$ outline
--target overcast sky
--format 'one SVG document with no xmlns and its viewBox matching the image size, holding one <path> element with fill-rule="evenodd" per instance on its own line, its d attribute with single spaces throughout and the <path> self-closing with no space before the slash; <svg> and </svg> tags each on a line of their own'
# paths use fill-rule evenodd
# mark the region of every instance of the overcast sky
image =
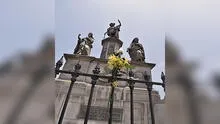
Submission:
<svg viewBox="0 0 220 124">
<path fill-rule="evenodd" d="M 208 73 L 212 70 L 220 70 L 220 50 L 219 52 L 220 44 L 220 37 L 219 33 L 220 29 L 220 17 L 218 16 L 220 12 L 219 5 L 220 7 L 220 1 L 216 0 L 180 0 L 170 0 L 167 4 L 166 27 L 166 31 L 174 40 L 181 50 L 184 57 L 189 60 L 194 59 L 198 62 L 202 70 L 200 73 L 201 77 L 206 77 Z"/>
<path fill-rule="evenodd" d="M 220 0 L 170 0 L 166 4 L 167 9 L 166 12 L 166 31 L 168 35 L 172 38 L 177 45 L 183 56 L 184 60 L 189 61 L 196 61 L 198 66 L 199 67 L 195 70 L 196 74 L 196 79 L 198 83 L 202 83 L 203 88 L 210 91 L 213 96 L 215 94 L 214 89 L 211 84 L 210 86 L 212 76 L 214 71 L 220 71 L 220 34 L 219 36 L 220 28 L 220 8 L 219 10 L 220 4 Z"/>
<path fill-rule="evenodd" d="M 39 47 L 44 35 L 54 32 L 54 11 L 55 1 L 53 0 L 1 0 L 0 5 L 0 39 L 1 43 L 0 56 L 0 61 L 1 61 L 13 55 L 17 54 L 22 51 L 33 50 Z"/>
<path fill-rule="evenodd" d="M 211 71 L 220 69 L 220 56 L 219 51 L 220 43 L 219 28 L 220 30 L 219 6 L 220 4 L 218 0 L 169 0 L 165 2 L 160 0 L 61 0 L 15 0 L 2 0 L 0 6 L 0 38 L 1 42 L 0 57 L 0 61 L 1 61 L 9 56 L 13 55 L 24 49 L 36 49 L 41 42 L 42 37 L 45 33 L 54 31 L 54 27 L 55 25 L 56 41 L 56 60 L 64 53 L 72 53 L 76 43 L 78 33 L 82 33 L 82 37 L 86 36 L 89 32 L 93 32 L 95 39 L 94 47 L 92 50 L 92 56 L 99 57 L 101 52 L 101 41 L 106 30 L 110 22 L 117 22 L 117 18 L 121 20 L 122 24 L 120 35 L 120 39 L 124 42 L 123 48 L 126 49 L 134 37 L 139 37 L 140 42 L 144 45 L 147 61 L 157 64 L 153 71 L 153 79 L 156 81 L 160 81 L 160 72 L 164 70 L 164 39 L 165 31 L 176 42 L 183 54 L 183 56 L 189 60 L 197 60 L 200 65 L 198 76 L 203 80 L 207 80 Z"/>
<path fill-rule="evenodd" d="M 203 78 L 205 76 L 212 70 L 216 70 L 220 69 L 220 56 L 219 52 L 220 42 L 220 37 L 219 33 L 220 29 L 220 19 L 219 15 L 220 11 L 219 12 L 220 1 L 214 0 L 193 0 L 195 1 L 186 0 L 181 2 L 179 1 L 175 2 L 172 0 L 172 7 L 168 8 L 169 18 L 165 18 L 169 21 L 167 21 L 166 29 L 172 37 L 178 44 L 185 58 L 190 59 L 196 59 L 200 64 L 201 68 L 206 70 L 201 72 Z"/>
<path fill-rule="evenodd" d="M 56 11 L 55 20 L 56 26 L 55 30 L 56 40 L 56 59 L 60 58 L 64 53 L 73 53 L 73 51 L 77 42 L 77 37 L 80 32 L 84 38 L 89 32 L 93 32 L 95 40 L 94 47 L 91 52 L 91 56 L 100 57 L 101 49 L 101 41 L 108 27 L 110 22 L 114 22 L 118 25 L 117 18 L 121 21 L 122 25 L 120 33 L 120 39 L 124 42 L 123 46 L 123 50 L 126 51 L 134 37 L 138 37 L 140 43 L 142 43 L 145 49 L 146 59 L 147 62 L 156 63 L 156 67 L 152 70 L 153 80 L 161 82 L 160 76 L 161 72 L 165 70 L 164 63 L 164 35 L 165 35 L 163 27 L 163 12 L 161 8 L 163 7 L 161 1 L 149 0 L 97 0 L 61 0 L 56 0 Z M 163 90 L 160 88 L 156 88 L 159 89 L 161 94 L 163 94 Z M 128 53 L 124 52 L 126 56 L 128 57 Z"/>
</svg>

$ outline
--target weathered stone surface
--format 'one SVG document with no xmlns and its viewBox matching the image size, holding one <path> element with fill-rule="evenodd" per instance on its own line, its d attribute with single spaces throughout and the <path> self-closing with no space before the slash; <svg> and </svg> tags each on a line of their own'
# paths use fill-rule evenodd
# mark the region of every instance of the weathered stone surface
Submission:
<svg viewBox="0 0 220 124">
<path fill-rule="evenodd" d="M 73 70 L 75 65 L 79 62 L 81 64 L 81 68 L 80 71 L 92 74 L 94 72 L 92 72 L 95 67 L 99 62 L 100 66 L 100 75 L 108 75 L 111 73 L 107 66 L 107 60 L 93 57 L 89 56 L 76 55 L 68 54 L 64 54 L 64 58 L 66 59 L 66 62 L 63 68 L 63 70 L 71 71 Z M 140 63 L 132 62 L 132 64 L 135 68 L 134 67 L 133 71 L 135 74 L 135 78 L 142 80 L 144 80 L 144 78 L 143 76 L 146 71 L 149 75 L 151 75 L 151 71 L 155 65 L 156 64 L 150 63 Z M 80 76 L 76 79 L 79 81 L 81 81 L 89 83 L 91 82 L 91 78 L 90 77 Z M 106 81 L 108 80 L 103 79 L 99 79 L 97 83 L 97 85 L 104 85 L 108 86 L 111 84 Z M 69 74 L 60 74 L 59 80 L 60 79 L 69 80 L 71 79 L 71 75 Z M 146 88 L 146 85 L 144 84 L 137 83 L 136 82 L 135 87 L 143 88 Z M 127 82 L 119 81 L 119 87 L 125 87 L 127 86 Z M 128 76 L 127 74 L 123 74 L 122 78 L 123 77 L 127 78 Z M 125 73 L 129 73 L 125 70 L 124 71 Z"/>
<path fill-rule="evenodd" d="M 127 50 L 128 54 L 129 53 L 131 60 L 132 61 L 141 62 L 145 62 L 145 54 L 144 50 L 143 45 L 139 43 L 139 40 L 136 36 L 136 38 L 134 38 L 131 44 L 130 45 L 130 46 Z"/>
<path fill-rule="evenodd" d="M 107 30 L 107 32 L 105 32 L 104 37 L 104 39 L 106 34 L 110 37 L 120 38 L 119 37 L 119 33 L 121 25 L 120 19 L 119 21 L 118 19 L 119 25 L 115 26 L 115 23 L 110 23 L 109 26 L 110 26 Z"/>
<path fill-rule="evenodd" d="M 83 76 L 77 78 L 77 80 L 74 85 L 72 91 L 68 106 L 67 114 L 65 116 L 64 123 L 69 124 L 81 124 L 84 122 L 85 110 L 86 105 L 87 107 L 91 86 L 91 77 L 81 77 Z M 93 113 L 90 118 L 88 124 L 107 124 L 107 115 L 104 114 L 104 111 L 108 111 L 109 105 L 109 99 L 111 88 L 107 80 L 99 79 L 94 89 L 93 97 L 91 105 L 91 113 Z M 130 90 L 126 82 L 121 82 L 120 80 L 119 85 L 120 86 L 115 88 L 114 97 L 114 103 L 113 108 L 115 108 L 117 112 L 113 111 L 115 119 L 114 124 L 130 124 Z M 135 124 L 150 124 L 150 117 L 148 92 L 145 84 L 140 84 L 136 83 L 134 90 L 134 116 Z M 99 62 L 100 65 L 101 75 L 109 75 L 110 73 L 107 67 L 107 60 L 88 56 L 82 56 L 76 55 L 64 54 L 66 61 L 65 66 L 64 64 L 63 70 L 69 70 L 73 69 L 75 64 L 77 64 L 79 60 L 82 67 L 79 71 L 93 74 L 92 71 Z M 65 74 L 61 74 L 59 78 L 56 81 L 57 88 L 56 93 L 57 91 L 56 108 L 56 118 L 58 118 L 61 110 L 61 107 L 66 96 L 70 82 L 71 75 Z M 151 69 L 156 65 L 149 63 L 131 63 L 135 66 L 134 73 L 136 74 L 135 77 L 140 80 L 144 80 L 143 75 L 145 71 L 149 74 L 151 74 Z M 152 91 L 153 103 L 154 105 L 162 102 L 161 101 L 158 92 Z M 123 77 L 128 77 L 124 73 Z"/>
<path fill-rule="evenodd" d="M 108 121 L 109 111 L 110 110 L 106 107 L 95 106 L 91 106 L 90 110 L 89 119 L 89 120 L 102 121 Z M 123 113 L 123 109 L 121 108 L 115 108 L 114 107 L 112 116 L 113 122 L 122 122 Z M 85 117 L 87 106 L 83 105 L 80 106 L 80 111 L 77 117 L 79 118 L 77 119 L 84 119 Z"/>
<path fill-rule="evenodd" d="M 100 58 L 105 59 L 107 59 L 109 55 L 110 55 L 117 51 L 121 48 L 123 43 L 120 39 L 113 37 L 109 37 L 102 40 L 102 46 L 103 46 Z"/>
<path fill-rule="evenodd" d="M 83 38 L 80 38 L 81 34 L 78 35 L 78 42 L 75 49 L 74 50 L 74 54 L 85 55 L 90 55 L 91 50 L 93 47 L 93 45 L 92 45 L 94 41 L 93 34 L 94 33 L 89 33 L 87 37 Z"/>
<path fill-rule="evenodd" d="M 164 104 L 155 104 L 154 108 L 155 116 L 155 120 L 156 122 L 154 123 L 159 124 L 165 124 L 164 120 L 165 118 L 164 119 L 165 112 L 165 108 Z"/>
<path fill-rule="evenodd" d="M 87 83 L 76 81 L 72 91 L 67 110 L 67 113 L 65 117 L 65 121 L 77 124 L 79 124 L 83 123 L 83 116 L 84 118 L 81 106 L 87 106 L 91 85 Z M 115 114 L 119 114 L 120 119 L 115 118 L 115 122 L 117 122 L 117 124 L 126 124 L 130 122 L 130 91 L 128 87 L 124 88 L 117 88 L 119 87 L 115 88 L 114 108 L 118 108 L 117 109 L 116 111 L 120 111 L 119 113 L 115 112 Z M 137 88 L 135 89 L 134 90 L 134 116 L 135 124 L 148 124 L 149 117 L 149 113 L 148 106 L 149 108 L 147 90 L 143 88 Z M 94 90 L 93 98 L 92 102 L 92 106 L 100 107 L 104 110 L 103 111 L 99 111 L 102 112 L 105 110 L 107 111 L 109 106 L 108 103 L 109 102 L 110 86 L 105 86 L 97 85 Z M 61 80 L 57 80 L 57 84 L 55 85 L 60 85 L 59 88 L 58 94 L 55 105 L 56 107 L 56 118 L 58 118 L 61 110 L 61 107 L 63 103 L 67 93 L 67 86 L 68 86 L 70 82 L 69 81 Z M 96 117 L 100 114 L 98 110 L 98 114 L 96 110 L 90 110 L 95 112 L 96 114 L 90 121 L 89 119 L 89 123 L 93 124 L 92 122 L 99 124 L 104 124 L 107 122 L 106 118 L 101 118 Z M 156 104 L 158 103 L 159 95 L 156 91 L 153 91 L 152 94 L 155 105 Z"/>
</svg>

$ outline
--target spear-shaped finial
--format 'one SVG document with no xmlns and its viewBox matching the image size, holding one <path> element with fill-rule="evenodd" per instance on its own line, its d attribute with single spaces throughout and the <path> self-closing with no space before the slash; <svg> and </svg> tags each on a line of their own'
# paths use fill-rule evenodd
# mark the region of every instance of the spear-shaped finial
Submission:
<svg viewBox="0 0 220 124">
<path fill-rule="evenodd" d="M 60 68 L 63 64 L 63 56 L 56 62 L 55 69 L 55 78 L 58 73 L 59 75 L 59 72 L 57 70 L 61 69 Z"/>
<path fill-rule="evenodd" d="M 165 92 L 165 75 L 162 71 L 161 73 L 161 80 L 163 81 L 163 85 L 162 85 L 164 89 Z"/>
</svg>

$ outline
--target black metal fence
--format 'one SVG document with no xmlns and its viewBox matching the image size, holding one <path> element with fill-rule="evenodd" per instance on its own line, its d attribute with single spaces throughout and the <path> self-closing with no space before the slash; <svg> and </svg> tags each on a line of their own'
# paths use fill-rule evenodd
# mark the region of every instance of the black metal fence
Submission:
<svg viewBox="0 0 220 124">
<path fill-rule="evenodd" d="M 112 75 L 111 76 L 107 76 L 99 75 L 100 71 L 100 68 L 98 64 L 97 65 L 93 71 L 93 74 L 91 74 L 80 72 L 81 66 L 79 63 L 75 65 L 74 71 L 70 71 L 60 70 L 61 65 L 62 67 L 62 62 L 57 61 L 59 62 L 56 63 L 55 74 L 55 78 L 57 74 L 62 73 L 70 74 L 72 76 L 71 81 L 67 94 L 60 116 L 58 120 L 58 124 L 62 124 L 63 120 L 66 110 L 71 92 L 74 84 L 78 76 L 86 76 L 91 77 L 92 81 L 91 82 L 92 85 L 91 88 L 88 102 L 85 116 L 84 120 L 84 124 L 88 124 L 87 123 L 89 119 L 89 116 L 91 105 L 93 94 L 94 89 L 97 81 L 99 78 L 106 79 L 108 80 L 108 83 L 112 83 L 111 82 L 116 80 L 119 81 L 124 81 L 128 82 L 130 90 L 130 124 L 134 124 L 134 115 L 133 100 L 133 96 L 134 84 L 137 83 L 142 83 L 147 85 L 147 89 L 149 97 L 149 101 L 152 124 L 155 124 L 155 121 L 153 108 L 152 97 L 151 92 L 152 94 L 152 89 L 153 85 L 159 85 L 163 87 L 165 92 L 165 76 L 163 72 L 161 74 L 162 83 L 150 81 L 150 75 L 145 74 L 144 77 L 145 80 L 139 80 L 133 79 L 134 75 L 134 74 L 130 69 L 129 74 L 129 78 L 121 78 L 118 74 L 118 73 L 113 71 Z M 112 84 L 111 86 L 110 100 L 109 113 L 108 124 L 112 124 L 113 102 L 114 104 L 114 90 L 115 88 Z"/>
</svg>

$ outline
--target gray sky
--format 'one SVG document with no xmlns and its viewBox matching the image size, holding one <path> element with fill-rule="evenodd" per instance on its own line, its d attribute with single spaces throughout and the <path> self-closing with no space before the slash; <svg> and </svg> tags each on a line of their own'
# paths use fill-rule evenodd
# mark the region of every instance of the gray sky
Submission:
<svg viewBox="0 0 220 124">
<path fill-rule="evenodd" d="M 2 0 L 0 6 L 0 14 L 1 18 L 0 23 L 0 38 L 2 45 L 0 52 L 0 61 L 1 61 L 8 57 L 17 53 L 21 50 L 26 49 L 32 50 L 39 46 L 43 35 L 48 32 L 53 32 L 55 25 L 56 41 L 56 60 L 65 52 L 68 53 L 72 53 L 75 46 L 78 33 L 82 33 L 82 36 L 86 36 L 89 31 L 93 32 L 96 40 L 92 53 L 93 56 L 99 57 L 101 50 L 101 40 L 110 22 L 115 22 L 120 18 L 122 25 L 120 36 L 124 43 L 124 49 L 128 47 L 131 41 L 135 37 L 139 37 L 141 43 L 143 43 L 146 51 L 147 61 L 152 62 L 157 64 L 153 71 L 153 79 L 156 81 L 160 81 L 160 72 L 164 70 L 164 32 L 166 31 L 179 46 L 185 59 L 190 60 L 197 60 L 200 65 L 198 76 L 205 82 L 208 78 L 213 70 L 219 70 L 220 66 L 219 62 L 220 56 L 218 52 L 220 44 L 219 42 L 220 38 L 218 33 L 220 28 L 219 7 L 220 4 L 218 0 L 171 0 L 164 2 L 160 0 L 104 0 L 60 0 L 20 0 L 16 1 L 12 0 Z M 55 17 L 56 24 L 53 22 Z"/>
<path fill-rule="evenodd" d="M 42 42 L 43 36 L 47 33 L 53 33 L 54 31 L 54 11 L 55 1 L 53 0 L 1 0 L 0 9 L 0 39 L 1 43 L 0 56 L 0 62 L 6 59 L 12 55 L 14 55 L 22 51 L 33 50 L 39 47 L 40 43 Z"/>
<path fill-rule="evenodd" d="M 55 11 L 55 21 L 56 25 L 55 29 L 56 41 L 56 60 L 60 58 L 63 53 L 73 53 L 76 43 L 78 34 L 81 33 L 84 38 L 89 32 L 93 32 L 95 40 L 94 47 L 91 52 L 91 56 L 99 57 L 101 52 L 101 41 L 106 30 L 110 22 L 116 22 L 116 25 L 119 18 L 122 23 L 120 34 L 120 39 L 124 42 L 123 47 L 124 51 L 126 51 L 134 37 L 138 37 L 140 42 L 144 46 L 146 54 L 146 61 L 157 64 L 152 73 L 154 81 L 161 81 L 160 77 L 161 71 L 164 71 L 164 34 L 165 36 L 163 25 L 164 14 L 162 9 L 164 4 L 157 0 L 119 0 L 79 0 L 56 0 Z M 155 88 L 160 91 L 161 96 L 165 95 L 164 94 L 162 88 Z M 127 53 L 124 54 L 128 57 Z"/>
<path fill-rule="evenodd" d="M 219 52 L 220 42 L 220 37 L 219 33 L 220 27 L 220 17 L 218 16 L 220 12 L 219 10 L 220 2 L 216 0 L 192 0 L 194 1 L 188 0 L 183 1 L 177 0 L 178 1 L 170 0 L 167 11 L 169 13 L 166 17 L 166 30 L 168 33 L 174 40 L 181 50 L 183 55 L 185 59 L 190 60 L 194 60 L 198 61 L 200 67 L 202 72 L 200 72 L 201 77 L 205 78 L 211 70 L 216 70 L 220 69 L 220 56 Z"/>
</svg>

